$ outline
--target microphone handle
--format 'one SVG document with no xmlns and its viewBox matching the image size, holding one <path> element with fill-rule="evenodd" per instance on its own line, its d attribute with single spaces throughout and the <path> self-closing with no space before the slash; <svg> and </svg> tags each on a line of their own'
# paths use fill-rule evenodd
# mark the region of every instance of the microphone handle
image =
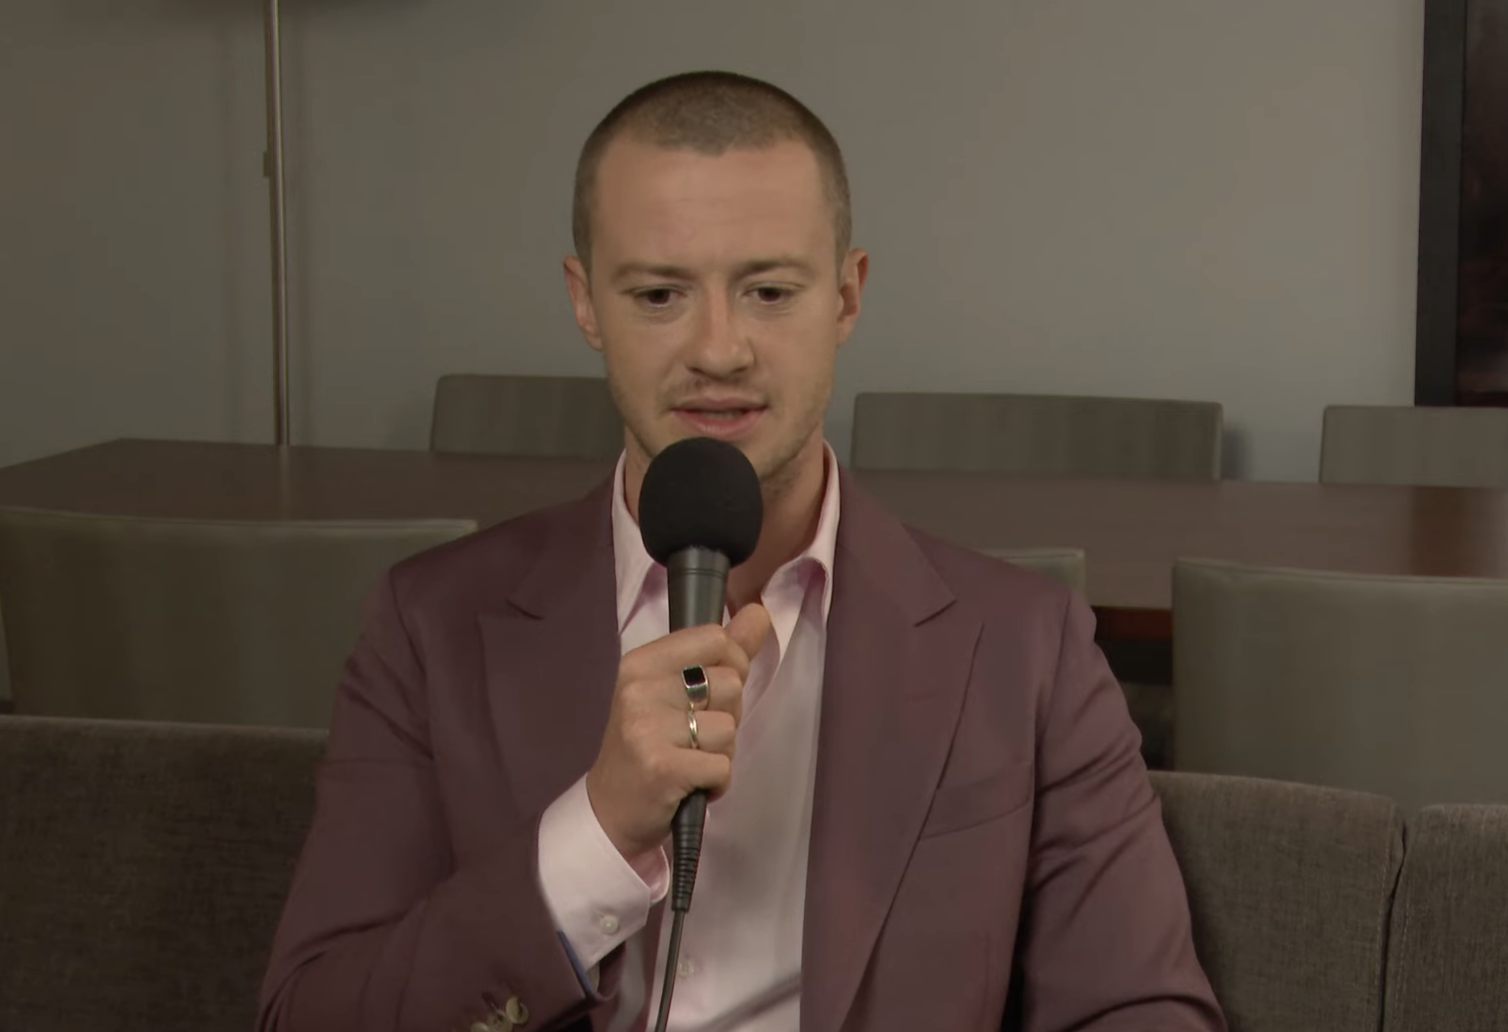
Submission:
<svg viewBox="0 0 1508 1032">
<path fill-rule="evenodd" d="M 708 793 L 704 790 L 696 790 L 682 800 L 672 820 L 672 853 L 670 901 L 672 912 L 683 913 L 689 910 L 696 879 L 708 801 Z"/>
<path fill-rule="evenodd" d="M 667 587 L 669 606 L 669 624 L 671 632 L 688 627 L 721 623 L 725 606 L 727 577 L 730 565 L 726 555 L 712 549 L 694 546 L 673 554 L 667 566 Z M 686 912 L 689 908 L 694 887 L 707 805 L 707 792 L 695 791 L 682 800 L 672 821 L 673 855 L 671 905 L 674 912 Z"/>
</svg>

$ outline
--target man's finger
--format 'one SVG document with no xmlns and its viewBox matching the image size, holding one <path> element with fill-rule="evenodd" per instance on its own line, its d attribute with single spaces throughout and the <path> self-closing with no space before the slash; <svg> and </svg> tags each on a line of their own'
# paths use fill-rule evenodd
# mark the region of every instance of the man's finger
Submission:
<svg viewBox="0 0 1508 1032">
<path fill-rule="evenodd" d="M 751 655 L 730 637 L 730 629 L 717 625 L 703 625 L 677 631 L 633 650 L 624 657 L 620 671 L 627 672 L 631 678 L 650 678 L 671 668 L 679 670 L 696 665 L 707 667 L 721 665 L 731 667 L 741 679 L 747 676 Z"/>
<path fill-rule="evenodd" d="M 697 711 L 698 741 L 697 750 L 710 753 L 718 753 L 732 758 L 736 744 L 736 723 L 729 714 L 713 710 Z M 682 726 L 671 732 L 672 740 L 684 749 L 691 749 L 689 733 L 689 720 L 682 714 L 680 718 Z"/>
<path fill-rule="evenodd" d="M 702 668 L 709 685 L 708 704 L 701 708 L 707 712 L 719 711 L 731 715 L 736 720 L 741 717 L 742 705 L 743 678 L 734 670 L 725 666 Z M 681 689 L 674 699 L 678 707 L 687 704 L 688 697 L 682 682 L 679 678 L 677 686 Z"/>
<path fill-rule="evenodd" d="M 727 634 L 742 650 L 750 663 L 759 652 L 772 630 L 771 618 L 766 608 L 760 603 L 749 603 L 737 612 L 727 626 Z"/>
</svg>

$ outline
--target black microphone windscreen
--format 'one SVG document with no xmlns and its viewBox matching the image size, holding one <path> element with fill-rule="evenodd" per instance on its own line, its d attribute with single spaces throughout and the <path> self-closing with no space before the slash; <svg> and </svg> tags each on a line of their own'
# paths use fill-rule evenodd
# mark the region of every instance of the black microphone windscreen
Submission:
<svg viewBox="0 0 1508 1032">
<path fill-rule="evenodd" d="M 639 521 L 645 548 L 655 561 L 666 565 L 672 555 L 688 547 L 705 547 L 724 554 L 732 567 L 744 562 L 756 548 L 762 521 L 762 498 L 758 476 L 749 461 L 736 446 L 714 438 L 698 437 L 681 440 L 664 449 L 653 459 L 646 472 L 640 496 Z"/>
</svg>

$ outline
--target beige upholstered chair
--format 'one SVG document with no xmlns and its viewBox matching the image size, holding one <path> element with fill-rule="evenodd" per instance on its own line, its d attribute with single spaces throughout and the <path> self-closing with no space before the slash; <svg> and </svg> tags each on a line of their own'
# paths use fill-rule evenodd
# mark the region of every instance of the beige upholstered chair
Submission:
<svg viewBox="0 0 1508 1032">
<path fill-rule="evenodd" d="M 433 451 L 567 458 L 615 458 L 623 448 L 623 425 L 604 378 L 581 377 L 454 374 L 441 377 L 436 386 L 430 444 Z"/>
<path fill-rule="evenodd" d="M 1508 487 L 1508 409 L 1492 408 L 1383 406 L 1330 406 L 1324 412 L 1320 481 L 1332 483 L 1472 487 Z"/>
<path fill-rule="evenodd" d="M 1086 566 L 1084 550 L 1076 548 L 992 548 L 980 549 L 983 553 L 1004 561 L 1048 576 L 1082 593 L 1086 583 Z"/>
<path fill-rule="evenodd" d="M 1441 802 L 1508 802 L 1508 581 L 1370 576 L 1258 568 L 1223 562 L 1183 560 L 1174 568 L 1174 760 L 1179 770 L 1251 775 L 1376 792 L 1393 797 L 1409 809 Z"/>
<path fill-rule="evenodd" d="M 851 465 L 856 469 L 908 469 L 1188 481 L 1218 480 L 1221 467 L 1222 407 L 1208 402 L 1034 395 L 924 393 L 864 393 L 855 400 Z"/>
<path fill-rule="evenodd" d="M 16 713 L 318 727 L 326 725 L 344 659 L 355 642 L 362 600 L 386 567 L 416 552 L 471 532 L 475 524 L 458 520 L 343 522 L 247 522 L 147 519 L 0 508 L 0 585 Z"/>
</svg>

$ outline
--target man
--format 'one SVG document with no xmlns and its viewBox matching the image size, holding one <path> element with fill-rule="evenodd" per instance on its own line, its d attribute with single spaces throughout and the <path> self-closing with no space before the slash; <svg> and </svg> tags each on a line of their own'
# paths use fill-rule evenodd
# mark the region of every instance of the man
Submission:
<svg viewBox="0 0 1508 1032">
<path fill-rule="evenodd" d="M 1210 1030 L 1224 1025 L 1192 947 L 1186 898 L 1120 691 L 1092 642 L 1092 615 L 1066 588 L 901 527 L 841 471 L 821 435 L 837 351 L 856 322 L 869 259 L 853 248 L 843 158 L 827 129 L 797 101 L 767 84 L 717 72 L 652 83 L 623 101 L 590 136 L 578 164 L 573 256 L 564 271 L 577 323 L 599 353 L 625 424 L 625 450 L 613 480 L 580 502 L 511 522 L 400 564 L 375 591 L 338 695 L 313 824 L 272 954 L 260 1021 L 265 1032 L 641 1027 L 657 1002 L 668 825 L 679 800 L 696 787 L 712 793 L 700 878 L 682 948 L 670 1028 L 742 1032 L 1000 1028 L 1003 1016 L 1032 1030 Z M 736 443 L 760 474 L 767 515 L 756 553 L 729 578 L 727 625 L 667 633 L 665 573 L 646 556 L 634 518 L 648 461 L 671 442 L 700 434 Z M 706 709 L 688 709 L 690 685 L 710 685 Z"/>
</svg>

